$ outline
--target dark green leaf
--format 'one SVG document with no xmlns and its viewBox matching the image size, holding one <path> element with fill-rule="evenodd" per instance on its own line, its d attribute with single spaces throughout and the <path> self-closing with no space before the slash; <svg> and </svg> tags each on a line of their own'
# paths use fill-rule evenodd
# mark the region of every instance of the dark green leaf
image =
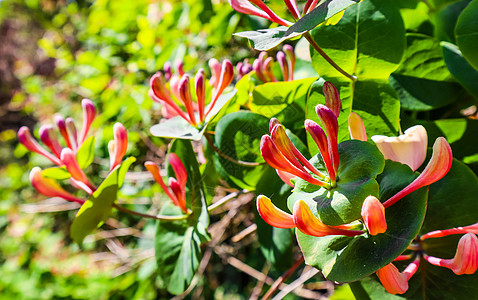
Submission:
<svg viewBox="0 0 478 300">
<path fill-rule="evenodd" d="M 95 138 L 92 136 L 85 140 L 78 150 L 77 155 L 77 160 L 79 165 L 81 169 L 85 169 L 87 167 L 92 163 L 94 158 L 95 142 Z"/>
<path fill-rule="evenodd" d="M 339 150 L 340 162 L 337 174 L 338 179 L 335 187 L 328 189 L 311 184 L 300 178 L 296 178 L 295 187 L 292 194 L 288 200 L 288 206 L 291 212 L 296 201 L 303 200 L 311 207 L 312 211 L 317 213 L 322 221 L 328 225 L 339 225 L 348 223 L 361 218 L 360 213 L 364 199 L 370 195 L 378 196 L 378 184 L 375 179 L 376 175 L 382 172 L 384 165 L 383 155 L 379 151 L 376 146 L 368 143 L 356 140 L 351 140 L 339 143 Z M 310 160 L 312 164 L 325 173 L 326 169 L 324 164 L 320 155 L 317 155 Z"/>
<path fill-rule="evenodd" d="M 478 100 L 478 85 L 475 83 L 478 82 L 478 71 L 471 67 L 469 63 L 464 59 L 460 51 L 456 45 L 445 42 L 441 43 L 444 55 L 445 61 L 449 70 L 462 86 L 472 95 Z"/>
<path fill-rule="evenodd" d="M 385 210 L 388 229 L 385 233 L 372 236 L 365 234 L 353 237 L 337 236 L 315 237 L 306 235 L 297 231 L 298 242 L 304 254 L 306 263 L 320 269 L 328 279 L 340 282 L 349 282 L 358 280 L 375 272 L 389 263 L 402 253 L 416 236 L 422 224 L 426 209 L 427 189 L 423 188 L 412 193 Z M 387 160 L 385 170 L 377 179 L 380 184 L 380 200 L 383 202 L 406 186 L 416 177 L 408 166 Z"/>
<path fill-rule="evenodd" d="M 478 20 L 477 16 L 478 8 L 478 0 L 472 0 L 468 5 L 462 12 L 459 17 L 455 28 L 456 42 L 462 53 L 465 59 L 478 71 Z"/>
</svg>

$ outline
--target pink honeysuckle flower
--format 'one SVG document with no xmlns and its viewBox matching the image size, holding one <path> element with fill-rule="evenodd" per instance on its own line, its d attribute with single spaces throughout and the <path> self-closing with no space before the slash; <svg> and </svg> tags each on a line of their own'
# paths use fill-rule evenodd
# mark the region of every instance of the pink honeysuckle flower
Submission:
<svg viewBox="0 0 478 300">
<path fill-rule="evenodd" d="M 310 174 L 303 168 L 298 168 L 287 159 L 280 151 L 268 135 L 264 135 L 261 140 L 260 150 L 263 157 L 267 164 L 276 169 L 287 172 L 303 179 L 312 184 L 320 186 L 329 186 L 326 182 L 321 181 L 317 179 Z"/>
<path fill-rule="evenodd" d="M 291 180 L 296 176 L 292 174 L 284 171 L 278 170 L 276 170 L 276 172 L 281 180 L 285 183 L 292 187 L 294 187 L 294 185 Z"/>
<path fill-rule="evenodd" d="M 326 81 L 323 86 L 323 92 L 325 99 L 325 106 L 329 108 L 335 115 L 338 119 L 340 113 L 341 107 L 341 101 L 339 93 L 336 87 L 330 82 Z"/>
<path fill-rule="evenodd" d="M 68 132 L 67 127 L 65 121 L 62 116 L 58 115 L 55 115 L 55 122 L 59 130 L 59 131 L 65 142 L 67 147 L 71 149 L 73 149 L 72 143 L 71 143 L 70 139 L 70 135 Z"/>
<path fill-rule="evenodd" d="M 176 179 L 172 177 L 168 179 L 168 187 L 164 182 L 160 173 L 159 168 L 154 162 L 148 161 L 144 163 L 146 168 L 153 176 L 155 180 L 161 187 L 166 194 L 176 206 L 178 206 L 184 213 L 188 213 L 188 210 L 186 206 L 185 187 L 185 181 L 187 181 L 187 173 L 181 169 L 184 168 L 184 164 L 179 165 L 176 159 L 180 159 L 170 154 L 169 160 L 173 156 L 173 162 L 170 162 L 176 175 Z"/>
<path fill-rule="evenodd" d="M 79 135 L 79 144 L 81 145 L 86 139 L 86 137 L 89 131 L 91 124 L 94 120 L 96 116 L 96 109 L 92 101 L 88 99 L 83 99 L 81 103 L 83 110 L 83 121 L 82 128 Z"/>
<path fill-rule="evenodd" d="M 264 62 L 264 69 L 263 71 L 266 76 L 268 80 L 268 82 L 276 82 L 278 81 L 276 77 L 274 75 L 272 69 L 273 62 L 273 58 L 271 57 L 267 57 Z"/>
<path fill-rule="evenodd" d="M 181 188 L 181 189 L 185 190 L 186 185 L 187 181 L 187 173 L 186 169 L 184 165 L 177 155 L 173 153 L 170 153 L 168 157 L 168 161 L 172 168 L 176 176 L 176 178 Z"/>
<path fill-rule="evenodd" d="M 177 71 L 179 75 L 179 77 L 181 77 L 185 74 L 184 69 L 184 64 L 182 60 L 181 59 L 177 59 L 175 62 L 175 66 Z"/>
<path fill-rule="evenodd" d="M 364 201 L 362 207 L 361 214 L 368 231 L 371 235 L 375 235 L 386 232 L 387 226 L 385 215 L 385 209 L 381 202 L 377 198 L 373 196 L 368 196 Z"/>
<path fill-rule="evenodd" d="M 128 144 L 128 139 L 127 132 L 125 128 L 120 122 L 114 124 L 113 129 L 114 136 L 114 140 L 109 142 L 108 146 L 109 150 L 110 160 L 110 171 L 112 170 L 121 163 L 126 153 Z"/>
<path fill-rule="evenodd" d="M 164 78 L 167 83 L 171 78 L 172 76 L 172 69 L 171 64 L 170 62 L 166 62 L 163 67 L 164 74 Z"/>
<path fill-rule="evenodd" d="M 61 159 L 67 170 L 70 174 L 73 180 L 76 180 L 78 184 L 80 182 L 85 185 L 79 184 L 80 188 L 81 187 L 87 192 L 91 194 L 96 188 L 93 186 L 83 171 L 80 167 L 77 160 L 76 155 L 72 149 L 68 148 L 64 148 L 61 153 Z M 86 189 L 83 187 L 87 187 Z"/>
<path fill-rule="evenodd" d="M 239 80 L 245 75 L 251 72 L 253 69 L 252 65 L 250 64 L 248 59 L 244 59 L 244 61 L 242 62 L 237 63 L 236 66 L 237 74 L 238 72 L 237 80 Z"/>
<path fill-rule="evenodd" d="M 63 164 L 59 158 L 49 152 L 39 144 L 38 143 L 32 136 L 28 127 L 24 126 L 22 126 L 19 130 L 17 135 L 20 142 L 21 143 L 29 150 L 33 152 L 35 152 L 47 158 L 55 164 L 59 166 L 63 165 Z"/>
<path fill-rule="evenodd" d="M 432 156 L 426 167 L 420 175 L 410 184 L 399 192 L 383 203 L 384 207 L 386 208 L 392 205 L 402 198 L 420 188 L 431 184 L 441 179 L 447 174 L 451 167 L 453 159 L 451 147 L 444 137 L 438 137 L 434 144 Z"/>
<path fill-rule="evenodd" d="M 288 81 L 292 81 L 294 79 L 295 63 L 296 59 L 293 47 L 290 45 L 286 44 L 283 46 L 283 50 L 287 57 L 288 68 L 289 72 L 289 76 Z"/>
<path fill-rule="evenodd" d="M 259 195 L 257 199 L 257 209 L 261 217 L 265 222 L 274 227 L 281 228 L 292 228 L 296 227 L 293 219 L 292 215 L 285 212 L 281 210 L 274 205 L 270 199 L 263 195 Z"/>
<path fill-rule="evenodd" d="M 391 263 L 380 269 L 376 273 L 380 281 L 389 294 L 402 294 L 406 292 L 409 288 L 408 283 L 409 279 L 415 274 L 418 269 L 419 264 L 420 260 L 416 259 L 410 264 L 407 267 L 404 271 L 400 273 L 398 269 Z"/>
<path fill-rule="evenodd" d="M 367 139 L 366 130 L 363 122 L 359 115 L 357 113 L 351 112 L 348 118 L 348 126 L 351 139 L 359 140 L 363 141 L 367 141 Z"/>
<path fill-rule="evenodd" d="M 265 4 L 260 0 L 227 0 L 233 9 L 241 13 L 258 16 L 279 24 L 285 26 L 289 26 L 293 24 L 283 19 L 278 16 Z"/>
<path fill-rule="evenodd" d="M 462 227 L 458 227 L 449 229 L 442 230 L 438 230 L 430 232 L 421 236 L 421 240 L 424 240 L 430 238 L 436 238 L 454 234 L 458 234 L 471 233 L 478 234 L 478 223 L 476 223 L 471 225 Z"/>
<path fill-rule="evenodd" d="M 337 172 L 339 164 L 338 143 L 337 144 L 338 134 L 338 122 L 337 118 L 335 114 L 331 109 L 324 105 L 319 104 L 315 108 L 315 110 L 324 128 L 323 128 L 327 136 L 328 146 L 335 172 Z"/>
<path fill-rule="evenodd" d="M 457 275 L 467 274 L 471 274 L 475 273 L 478 268 L 478 237 L 473 233 L 468 233 L 460 238 L 454 258 L 450 259 L 445 259 L 424 255 L 424 258 L 430 263 L 434 265 L 439 266 L 445 267 L 450 269 Z"/>
<path fill-rule="evenodd" d="M 283 51 L 279 51 L 276 56 L 278 62 L 283 75 L 284 80 L 288 80 L 289 76 L 289 70 L 287 62 L 286 56 Z"/>
<path fill-rule="evenodd" d="M 58 140 L 55 136 L 54 129 L 52 125 L 42 125 L 39 130 L 39 135 L 41 140 L 53 153 L 57 158 L 60 158 L 62 148 Z"/>
<path fill-rule="evenodd" d="M 53 197 L 59 197 L 69 201 L 76 202 L 81 204 L 85 201 L 71 194 L 66 191 L 54 180 L 50 178 L 46 178 L 42 176 L 42 170 L 38 167 L 34 167 L 30 174 L 30 180 L 35 189 L 41 194 L 46 196 Z"/>
<path fill-rule="evenodd" d="M 424 127 L 419 124 L 408 129 L 401 135 L 397 137 L 390 137 L 379 135 L 372 136 L 371 138 L 375 143 L 386 159 L 389 159 L 408 165 L 413 171 L 417 170 L 424 161 L 426 157 L 427 147 L 427 133 Z"/>
<path fill-rule="evenodd" d="M 155 102 L 160 102 L 163 106 L 163 114 L 168 118 L 179 116 L 195 127 L 203 124 L 207 116 L 213 109 L 219 97 L 232 82 L 234 74 L 234 68 L 229 60 L 223 61 L 222 66 L 215 58 L 209 61 L 213 75 L 209 82 L 213 87 L 212 98 L 206 112 L 205 101 L 205 72 L 201 68 L 197 73 L 195 79 L 196 101 L 193 99 L 189 83 L 190 79 L 189 75 L 180 72 L 180 76 L 176 75 L 171 76 L 169 82 L 169 90 L 166 86 L 166 82 L 162 73 L 158 72 L 151 77 L 149 95 Z M 199 122 L 197 122 L 196 111 L 199 115 Z M 180 106 L 186 109 L 185 113 Z"/>
<path fill-rule="evenodd" d="M 272 57 L 267 57 L 267 52 L 262 51 L 259 56 L 254 62 L 252 66 L 252 70 L 254 70 L 258 79 L 264 83 L 271 82 L 275 82 L 279 81 L 274 75 L 272 71 L 273 67 L 274 61 Z M 295 62 L 295 57 L 294 52 L 292 46 L 288 45 L 284 45 L 283 50 L 278 52 L 276 57 L 282 74 L 282 81 L 290 81 L 294 80 Z"/>
<path fill-rule="evenodd" d="M 331 156 L 329 146 L 328 140 L 326 135 L 322 128 L 316 123 L 314 121 L 307 119 L 304 124 L 306 130 L 310 135 L 318 147 L 323 160 L 327 170 L 329 177 L 331 181 L 332 185 L 335 185 L 336 179 L 336 171 L 333 165 Z"/>
<path fill-rule="evenodd" d="M 65 119 L 65 124 L 71 145 L 72 147 L 70 148 L 76 152 L 78 149 L 79 145 L 78 140 L 78 136 L 76 126 L 73 119 L 70 117 L 69 117 Z"/>
<path fill-rule="evenodd" d="M 354 236 L 363 234 L 363 231 L 358 230 L 354 230 L 342 229 L 342 226 L 328 226 L 323 223 L 316 217 L 314 215 L 307 204 L 302 200 L 300 200 L 295 203 L 293 211 L 293 216 L 294 222 L 296 226 L 302 233 L 313 236 L 320 237 L 331 235 L 335 235 Z"/>
</svg>

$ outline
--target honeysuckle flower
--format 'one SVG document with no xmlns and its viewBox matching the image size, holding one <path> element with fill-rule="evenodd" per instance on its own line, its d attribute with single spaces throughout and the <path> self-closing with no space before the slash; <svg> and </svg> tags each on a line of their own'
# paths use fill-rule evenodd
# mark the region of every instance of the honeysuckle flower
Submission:
<svg viewBox="0 0 478 300">
<path fill-rule="evenodd" d="M 329 108 L 335 115 L 338 119 L 340 113 L 341 107 L 341 102 L 339 93 L 337 89 L 332 83 L 327 81 L 323 85 L 323 90 L 325 101 L 325 106 Z"/>
<path fill-rule="evenodd" d="M 279 228 L 295 228 L 295 227 L 303 233 L 309 235 L 320 237 L 331 235 L 335 235 L 354 236 L 363 234 L 363 231 L 357 230 L 349 230 L 353 226 L 348 225 L 334 226 L 329 226 L 324 224 L 317 218 L 313 214 L 308 206 L 304 201 L 300 200 L 295 203 L 292 215 L 283 211 L 274 205 L 270 199 L 263 195 L 257 197 L 257 209 L 262 219 L 271 226 Z"/>
<path fill-rule="evenodd" d="M 20 128 L 17 135 L 20 142 L 29 150 L 37 153 L 47 158 L 55 164 L 61 166 L 64 164 L 61 159 L 62 146 L 54 133 L 53 125 L 44 125 L 40 127 L 39 133 L 40 139 L 48 148 L 52 153 L 40 145 L 32 136 L 29 129 L 24 126 Z M 55 118 L 55 123 L 57 124 L 59 131 L 65 142 L 67 148 L 71 149 L 75 153 L 85 140 L 96 114 L 96 110 L 91 100 L 83 99 L 82 101 L 83 115 L 83 125 L 79 135 L 72 118 L 67 118 L 65 121 L 62 116 L 56 115 Z"/>
<path fill-rule="evenodd" d="M 246 59 L 242 62 L 240 62 L 236 64 L 237 76 L 237 80 L 239 80 L 245 75 L 251 72 L 253 69 L 252 65 L 250 64 L 248 59 Z"/>
<path fill-rule="evenodd" d="M 453 159 L 451 148 L 445 138 L 440 137 L 434 142 L 432 157 L 423 171 L 415 180 L 399 192 L 383 203 L 384 207 L 386 208 L 392 205 L 402 198 L 420 188 L 431 184 L 441 179 L 447 174 L 451 167 Z"/>
<path fill-rule="evenodd" d="M 401 135 L 397 137 L 390 137 L 379 135 L 372 136 L 371 138 L 375 143 L 386 159 L 388 159 L 408 165 L 413 171 L 417 170 L 424 161 L 426 157 L 427 147 L 427 133 L 424 127 L 419 124 L 408 129 Z"/>
<path fill-rule="evenodd" d="M 364 201 L 362 207 L 361 213 L 364 223 L 367 227 L 368 231 L 371 235 L 375 235 L 386 232 L 387 226 L 385 215 L 385 209 L 381 202 L 377 198 L 373 196 L 368 196 Z"/>
<path fill-rule="evenodd" d="M 78 183 L 82 182 L 87 188 L 86 191 L 91 194 L 96 189 L 91 183 L 83 171 L 80 167 L 77 160 L 76 155 L 70 148 L 64 148 L 61 153 L 61 159 L 67 170 L 70 174 L 72 179 L 76 181 L 76 183 L 83 187 L 84 186 Z"/>
<path fill-rule="evenodd" d="M 153 176 L 155 180 L 161 187 L 166 194 L 176 206 L 178 206 L 184 213 L 188 213 L 188 210 L 186 206 L 186 191 L 187 173 L 185 168 L 183 164 L 177 155 L 172 152 L 169 156 L 169 162 L 172 167 L 175 174 L 176 178 L 172 177 L 168 178 L 168 187 L 164 182 L 160 173 L 159 167 L 153 162 L 149 161 L 145 162 L 144 164 L 146 168 Z"/>
<path fill-rule="evenodd" d="M 367 141 L 367 139 L 366 130 L 363 122 L 359 115 L 353 112 L 349 114 L 348 121 L 348 126 L 351 139 L 359 140 L 363 141 Z"/>
<path fill-rule="evenodd" d="M 452 228 L 453 229 L 438 230 L 430 232 L 421 236 L 421 240 L 424 240 L 430 238 L 436 238 L 445 236 L 453 234 L 458 234 L 471 233 L 478 234 L 478 223 L 473 224 L 468 226 Z"/>
<path fill-rule="evenodd" d="M 127 132 L 124 126 L 120 123 L 115 123 L 113 127 L 114 139 L 108 143 L 108 147 L 110 159 L 110 171 L 114 169 L 118 165 L 121 163 L 123 158 L 126 153 L 128 144 L 128 139 Z"/>
<path fill-rule="evenodd" d="M 43 177 L 41 168 L 35 166 L 30 173 L 30 180 L 33 186 L 40 194 L 51 197 L 59 197 L 69 201 L 76 202 L 81 204 L 85 201 L 69 193 L 62 188 L 54 179 Z"/>
<path fill-rule="evenodd" d="M 171 75 L 169 82 L 169 90 L 166 86 L 167 81 L 163 73 L 159 71 L 151 77 L 149 95 L 153 100 L 163 105 L 165 117 L 169 118 L 179 116 L 195 127 L 197 127 L 203 124 L 207 116 L 211 111 L 215 105 L 219 97 L 230 84 L 233 80 L 234 72 L 233 66 L 229 60 L 224 60 L 221 65 L 216 59 L 211 59 L 209 63 L 213 75 L 209 82 L 213 86 L 212 97 L 208 107 L 205 107 L 205 73 L 203 69 L 200 69 L 195 76 L 195 85 L 196 101 L 194 101 L 190 88 L 190 76 L 187 74 Z M 187 111 L 185 113 L 181 107 Z M 198 112 L 198 117 L 195 116 Z"/>
<path fill-rule="evenodd" d="M 282 81 L 290 81 L 294 80 L 295 62 L 295 55 L 292 46 L 288 45 L 284 45 L 283 51 L 278 51 L 276 58 L 280 68 L 282 75 Z M 264 83 L 271 82 L 275 82 L 279 81 L 274 75 L 272 71 L 273 67 L 274 61 L 272 57 L 267 57 L 267 52 L 261 52 L 258 57 L 254 62 L 252 66 L 252 70 L 254 70 L 258 79 Z"/>
<path fill-rule="evenodd" d="M 415 274 L 418 269 L 419 264 L 420 260 L 416 259 L 410 264 L 406 268 L 403 272 L 399 272 L 399 270 L 391 263 L 380 269 L 376 273 L 380 281 L 386 290 L 391 294 L 402 294 L 406 292 L 409 287 L 408 282 L 411 277 Z"/>
<path fill-rule="evenodd" d="M 450 259 L 444 259 L 426 255 L 423 256 L 428 262 L 434 265 L 439 266 L 445 267 L 450 269 L 457 275 L 467 274 L 471 274 L 475 273 L 478 268 L 478 237 L 473 233 L 468 233 L 460 238 L 454 258 Z"/>
</svg>

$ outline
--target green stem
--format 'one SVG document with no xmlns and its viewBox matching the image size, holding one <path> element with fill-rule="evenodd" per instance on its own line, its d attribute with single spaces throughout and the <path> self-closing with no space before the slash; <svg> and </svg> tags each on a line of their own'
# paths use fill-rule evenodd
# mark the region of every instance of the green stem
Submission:
<svg viewBox="0 0 478 300">
<path fill-rule="evenodd" d="M 335 63 L 322 49 L 315 41 L 312 37 L 309 32 L 305 32 L 303 36 L 304 36 L 316 51 L 333 67 L 339 72 L 352 81 L 357 81 L 357 77 L 348 73 Z"/>
<path fill-rule="evenodd" d="M 114 207 L 120 211 L 130 214 L 146 218 L 154 219 L 164 221 L 173 221 L 184 220 L 188 218 L 189 214 L 175 216 L 157 215 L 151 215 L 142 213 L 127 209 L 115 203 L 113 203 L 113 207 Z"/>
</svg>

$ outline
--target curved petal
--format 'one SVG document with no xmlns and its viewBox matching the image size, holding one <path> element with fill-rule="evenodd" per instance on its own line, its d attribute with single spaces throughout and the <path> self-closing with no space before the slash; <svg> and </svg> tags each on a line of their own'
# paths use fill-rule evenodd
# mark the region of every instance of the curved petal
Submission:
<svg viewBox="0 0 478 300">
<path fill-rule="evenodd" d="M 281 210 L 274 205 L 270 199 L 263 195 L 259 195 L 257 199 L 257 209 L 260 215 L 265 222 L 274 227 L 281 228 L 294 228 L 295 226 L 294 221 L 292 215 L 289 214 Z"/>
<path fill-rule="evenodd" d="M 367 141 L 367 139 L 366 130 L 363 122 L 360 116 L 353 112 L 349 114 L 348 120 L 348 124 L 349 132 L 352 140 L 353 139 L 363 141 Z"/>
<path fill-rule="evenodd" d="M 364 200 L 361 212 L 364 222 L 368 230 L 371 235 L 375 235 L 386 232 L 387 226 L 385 215 L 385 209 L 380 201 L 376 197 L 372 196 L 369 196 Z"/>
</svg>

